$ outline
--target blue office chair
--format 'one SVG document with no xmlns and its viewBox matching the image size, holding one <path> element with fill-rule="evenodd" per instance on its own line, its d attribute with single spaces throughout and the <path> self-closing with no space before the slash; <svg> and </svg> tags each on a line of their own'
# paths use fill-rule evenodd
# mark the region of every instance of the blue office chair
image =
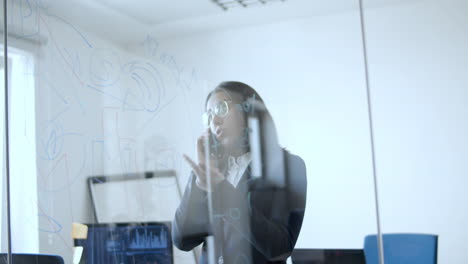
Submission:
<svg viewBox="0 0 468 264">
<path fill-rule="evenodd" d="M 64 264 L 64 263 L 63 259 L 59 256 L 52 255 L 34 254 L 14 254 L 16 253 L 12 254 L 12 263 L 15 264 Z M 0 264 L 8 264 L 7 259 L 7 254 L 5 253 L 1 253 L 0 256 Z"/>
<path fill-rule="evenodd" d="M 421 234 L 383 234 L 383 238 L 384 260 L 385 264 L 437 264 L 437 251 L 438 235 Z M 376 235 L 369 235 L 365 237 L 364 250 L 365 259 L 367 264 L 379 264 L 377 237 Z"/>
</svg>

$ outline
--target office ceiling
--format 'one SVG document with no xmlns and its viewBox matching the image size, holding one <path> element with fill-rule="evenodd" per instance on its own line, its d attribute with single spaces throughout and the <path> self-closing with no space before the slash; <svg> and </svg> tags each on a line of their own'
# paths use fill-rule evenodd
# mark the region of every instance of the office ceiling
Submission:
<svg viewBox="0 0 468 264">
<path fill-rule="evenodd" d="M 211 0 L 66 0 L 44 0 L 44 7 L 48 13 L 58 16 L 77 26 L 123 46 L 131 45 L 136 40 L 140 40 L 149 34 L 159 38 L 172 37 L 183 34 L 197 33 L 228 28 L 271 23 L 282 20 L 318 15 L 329 14 L 358 8 L 358 0 L 296 0 L 274 1 L 267 4 L 257 5 L 247 8 L 235 8 L 226 12 Z M 411 0 L 364 0 L 365 6 L 374 6 L 407 2 Z"/>
</svg>

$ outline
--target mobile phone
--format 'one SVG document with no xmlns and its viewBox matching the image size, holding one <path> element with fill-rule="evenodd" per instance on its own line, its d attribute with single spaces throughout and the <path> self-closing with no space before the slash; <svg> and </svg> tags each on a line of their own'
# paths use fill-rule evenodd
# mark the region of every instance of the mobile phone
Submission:
<svg viewBox="0 0 468 264">
<path fill-rule="evenodd" d="M 221 160 L 224 156 L 224 150 L 222 145 L 217 139 L 214 134 L 210 133 L 208 138 L 208 142 L 209 148 L 208 146 L 209 156 L 210 158 L 215 160 L 217 161 Z"/>
</svg>

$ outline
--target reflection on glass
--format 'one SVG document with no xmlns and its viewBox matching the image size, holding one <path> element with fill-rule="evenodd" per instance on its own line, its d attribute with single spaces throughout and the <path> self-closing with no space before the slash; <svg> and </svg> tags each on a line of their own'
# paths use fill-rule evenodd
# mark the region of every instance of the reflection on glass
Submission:
<svg viewBox="0 0 468 264">
<path fill-rule="evenodd" d="M 150 223 L 142 225 L 129 225 L 123 224 L 113 225 L 95 224 L 89 226 L 87 238 L 77 244 L 86 248 L 84 254 L 82 263 L 90 264 L 109 263 L 148 263 L 169 264 L 173 262 L 172 247 L 168 226 L 163 224 L 155 223 Z"/>
<path fill-rule="evenodd" d="M 305 165 L 300 157 L 293 155 L 281 148 L 278 144 L 275 125 L 262 99 L 254 89 L 242 82 L 223 82 L 209 93 L 205 101 L 206 117 L 208 128 L 197 140 L 197 163 L 191 157 L 185 156 L 192 169 L 192 173 L 173 222 L 173 235 L 176 246 L 183 250 L 191 250 L 203 242 L 203 249 L 200 263 L 208 263 L 209 259 L 227 263 L 259 263 L 274 262 L 283 263 L 291 254 L 298 237 L 304 215 L 307 187 Z M 260 155 L 251 155 L 250 133 L 258 133 L 259 145 Z M 261 175 L 251 173 L 251 164 L 254 157 L 262 157 L 255 161 L 261 169 Z M 253 129 L 249 127 L 249 118 L 257 118 L 260 125 Z M 206 236 L 214 236 L 214 244 L 205 243 Z"/>
</svg>

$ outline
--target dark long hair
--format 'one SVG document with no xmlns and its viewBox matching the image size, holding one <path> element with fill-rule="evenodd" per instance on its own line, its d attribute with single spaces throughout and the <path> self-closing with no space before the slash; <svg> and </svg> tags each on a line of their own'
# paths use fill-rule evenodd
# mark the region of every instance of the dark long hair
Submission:
<svg viewBox="0 0 468 264">
<path fill-rule="evenodd" d="M 227 81 L 221 83 L 207 95 L 207 97 L 205 101 L 205 108 L 207 104 L 209 99 L 214 93 L 219 92 L 226 92 L 230 95 L 236 94 L 241 96 L 241 101 L 245 101 L 250 98 L 254 98 L 260 102 L 264 104 L 264 102 L 260 95 L 250 86 L 244 83 L 236 81 Z"/>
</svg>

